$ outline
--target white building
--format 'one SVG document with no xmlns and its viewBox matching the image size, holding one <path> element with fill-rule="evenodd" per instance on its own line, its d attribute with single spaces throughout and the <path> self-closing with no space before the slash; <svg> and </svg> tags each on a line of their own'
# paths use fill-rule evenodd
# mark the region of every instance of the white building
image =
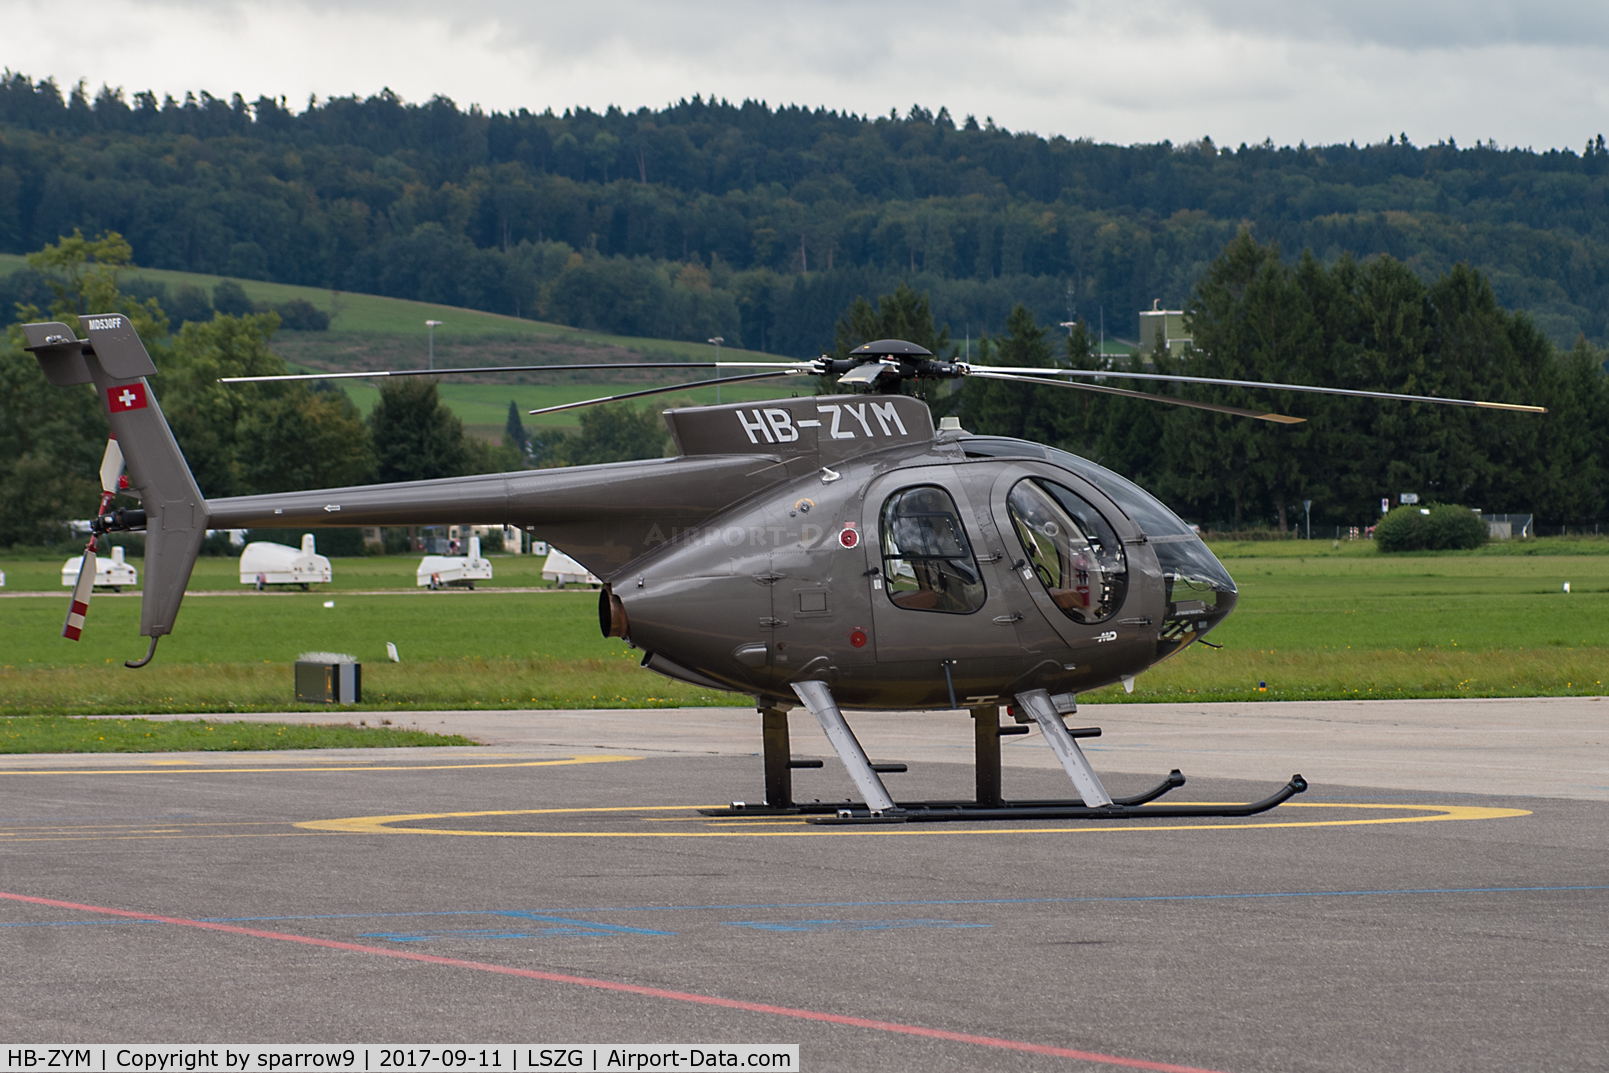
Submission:
<svg viewBox="0 0 1609 1073">
<path fill-rule="evenodd" d="M 1181 310 L 1165 310 L 1154 308 L 1139 313 L 1139 354 L 1142 359 L 1151 357 L 1159 341 L 1171 357 L 1181 357 L 1192 341 L 1185 324 L 1185 312 Z M 1154 304 L 1159 307 L 1160 301 Z"/>
</svg>

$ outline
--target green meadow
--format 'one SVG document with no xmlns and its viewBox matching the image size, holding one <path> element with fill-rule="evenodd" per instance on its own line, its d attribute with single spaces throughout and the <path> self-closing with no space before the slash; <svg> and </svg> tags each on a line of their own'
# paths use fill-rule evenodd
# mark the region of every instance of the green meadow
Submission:
<svg viewBox="0 0 1609 1073">
<path fill-rule="evenodd" d="M 1129 701 L 1563 695 L 1603 694 L 1603 675 L 1609 668 L 1609 538 L 1548 539 L 1495 544 L 1475 552 L 1382 555 L 1369 542 L 1289 541 L 1214 546 L 1240 588 L 1238 609 L 1209 637 L 1221 650 L 1195 645 L 1138 678 L 1133 696 L 1114 688 L 1090 695 L 1090 700 Z"/>
<path fill-rule="evenodd" d="M 706 343 L 618 336 L 523 318 L 407 300 L 250 280 L 238 280 L 250 299 L 273 304 L 300 297 L 332 316 L 328 332 L 279 332 L 272 346 L 295 370 L 304 372 L 423 368 L 429 360 L 430 337 L 425 321 L 441 321 L 434 334 L 436 368 L 502 365 L 709 361 L 716 359 L 716 348 Z M 692 369 L 684 373 L 602 371 L 586 374 L 499 374 L 500 383 L 482 375 L 467 383 L 450 377 L 441 381 L 441 397 L 473 433 L 495 440 L 501 435 L 511 398 L 523 411 L 713 376 L 713 370 Z M 720 402 L 753 401 L 813 392 L 814 381 L 799 386 L 785 381 L 720 388 Z M 223 277 L 179 271 L 139 268 L 126 271 L 123 277 L 165 283 L 171 293 L 187 283 L 209 292 Z M 637 405 L 703 405 L 717 402 L 717 388 L 710 387 L 643 399 Z M 341 385 L 365 415 L 379 396 L 374 381 L 346 380 Z M 524 418 L 529 425 L 574 429 L 578 415 L 567 412 Z M 773 355 L 722 346 L 722 360 L 779 360 Z M 26 267 L 21 255 L 0 254 L 0 273 Z"/>
<path fill-rule="evenodd" d="M 294 704 L 291 663 L 302 650 L 346 651 L 364 662 L 365 711 L 432 709 L 651 707 L 745 703 L 742 697 L 684 686 L 638 668 L 639 653 L 598 635 L 594 591 L 498 591 L 541 586 L 539 557 L 493 557 L 496 579 L 478 592 L 420 593 L 413 585 L 413 557 L 334 559 L 336 583 L 308 592 L 241 592 L 233 559 L 201 559 L 175 635 L 163 639 L 152 666 L 129 672 L 120 663 L 142 654 L 136 595 L 96 594 L 83 640 L 75 644 L 58 636 L 66 598 L 58 583 L 61 560 L 4 562 L 8 594 L 27 588 L 49 594 L 0 598 L 6 648 L 0 671 L 0 715 L 327 711 Z M 1239 607 L 1211 638 L 1222 650 L 1196 645 L 1140 676 L 1132 696 L 1114 687 L 1088 699 L 1130 701 L 1315 699 L 1599 694 L 1609 662 L 1609 539 L 1504 544 L 1476 553 L 1385 556 L 1364 545 L 1315 541 L 1218 546 L 1240 589 Z M 400 650 L 400 664 L 385 658 L 388 640 Z"/>
<path fill-rule="evenodd" d="M 425 320 L 443 321 L 434 334 L 438 350 L 459 340 L 485 340 L 505 337 L 543 339 L 666 354 L 666 360 L 712 360 L 716 349 L 712 345 L 671 340 L 645 339 L 585 331 L 557 324 L 449 306 L 303 286 L 239 279 L 239 283 L 251 300 L 277 303 L 300 297 L 332 315 L 329 333 L 306 333 L 307 337 L 328 335 L 338 339 L 347 334 L 416 337 L 423 356 L 428 336 Z M 123 279 L 145 279 L 166 284 L 170 292 L 188 283 L 210 293 L 223 276 L 139 267 L 122 271 Z M 23 255 L 0 254 L 0 273 L 27 267 Z M 766 355 L 724 347 L 722 353 L 737 359 L 764 359 Z"/>
</svg>

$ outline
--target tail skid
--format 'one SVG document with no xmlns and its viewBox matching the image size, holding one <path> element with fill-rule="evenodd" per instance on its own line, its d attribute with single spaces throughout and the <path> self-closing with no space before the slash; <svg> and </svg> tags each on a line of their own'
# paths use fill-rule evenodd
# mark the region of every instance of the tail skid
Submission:
<svg viewBox="0 0 1609 1073">
<path fill-rule="evenodd" d="M 145 524 L 146 550 L 140 634 L 152 639 L 146 658 L 126 664 L 132 668 L 150 663 L 158 637 L 171 632 L 209 520 L 208 509 L 146 380 L 157 371 L 127 316 L 111 313 L 81 317 L 89 338 L 80 340 L 68 326 L 58 322 L 23 325 L 27 341 L 50 382 L 59 387 L 93 382 L 127 466 L 130 487 L 124 492 L 140 498 Z M 104 514 L 96 520 L 98 530 L 134 527 L 103 522 L 113 515 Z"/>
</svg>

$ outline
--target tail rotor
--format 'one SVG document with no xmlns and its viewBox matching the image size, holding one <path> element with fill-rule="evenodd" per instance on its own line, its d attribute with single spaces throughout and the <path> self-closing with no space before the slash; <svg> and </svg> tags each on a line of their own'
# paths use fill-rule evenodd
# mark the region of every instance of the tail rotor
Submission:
<svg viewBox="0 0 1609 1073">
<path fill-rule="evenodd" d="M 100 468 L 102 494 L 96 517 L 96 527 L 92 532 L 81 561 L 78 576 L 61 636 L 76 641 L 80 639 L 87 615 L 89 603 L 96 579 L 100 517 L 106 515 L 118 491 L 127 486 L 127 481 L 123 477 L 124 461 L 121 449 L 115 437 L 109 439 Z"/>
</svg>

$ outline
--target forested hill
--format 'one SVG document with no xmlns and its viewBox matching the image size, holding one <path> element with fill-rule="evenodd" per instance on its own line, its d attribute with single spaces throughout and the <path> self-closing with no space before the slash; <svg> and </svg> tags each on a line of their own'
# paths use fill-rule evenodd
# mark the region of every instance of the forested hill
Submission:
<svg viewBox="0 0 1609 1073">
<path fill-rule="evenodd" d="M 901 278 L 932 295 L 935 314 L 959 335 L 1001 330 L 1013 301 L 1025 301 L 1044 322 L 1102 315 L 1111 334 L 1133 336 L 1136 310 L 1184 304 L 1200 274 L 1243 224 L 1293 257 L 1308 247 L 1323 259 L 1389 253 L 1429 278 L 1464 260 L 1488 273 L 1503 304 L 1530 312 L 1555 343 L 1609 339 L 1609 156 L 1599 135 L 1580 153 L 1447 144 L 1417 147 L 1394 135 L 1368 146 L 1111 145 L 1011 131 L 919 107 L 885 118 L 694 98 L 661 110 L 488 113 L 440 98 L 412 105 L 388 93 L 287 107 L 282 100 L 85 92 L 10 74 L 0 86 L 0 251 L 31 251 L 74 231 L 118 230 L 131 241 L 137 263 L 444 302 L 624 333 L 726 341 L 782 353 L 809 354 L 831 343 L 833 322 L 856 295 L 889 291 Z"/>
</svg>

